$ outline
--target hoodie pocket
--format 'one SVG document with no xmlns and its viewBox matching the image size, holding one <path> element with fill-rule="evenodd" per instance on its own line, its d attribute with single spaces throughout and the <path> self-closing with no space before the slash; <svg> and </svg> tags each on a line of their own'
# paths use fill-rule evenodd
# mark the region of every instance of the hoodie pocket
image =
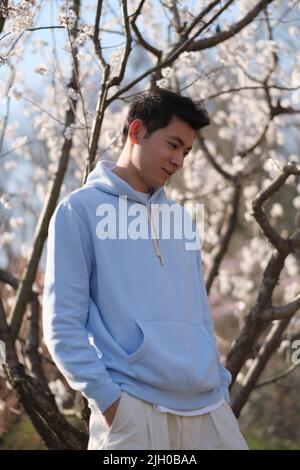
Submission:
<svg viewBox="0 0 300 470">
<path fill-rule="evenodd" d="M 177 389 L 194 388 L 200 391 L 208 391 L 220 386 L 220 380 L 217 353 L 207 336 L 204 325 L 168 320 L 137 320 L 136 322 L 143 333 L 143 341 L 139 348 L 132 354 L 126 355 L 136 379 L 149 384 L 165 389 L 172 388 Z"/>
</svg>

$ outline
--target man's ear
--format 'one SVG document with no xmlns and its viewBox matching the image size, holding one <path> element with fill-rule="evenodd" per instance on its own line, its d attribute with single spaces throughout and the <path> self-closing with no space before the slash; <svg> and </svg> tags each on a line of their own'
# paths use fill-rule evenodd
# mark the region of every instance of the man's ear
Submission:
<svg viewBox="0 0 300 470">
<path fill-rule="evenodd" d="M 142 120 L 138 119 L 134 119 L 136 120 L 132 121 L 129 127 L 128 132 L 128 136 L 132 144 L 139 144 L 143 136 L 144 129 L 144 125 Z"/>
</svg>

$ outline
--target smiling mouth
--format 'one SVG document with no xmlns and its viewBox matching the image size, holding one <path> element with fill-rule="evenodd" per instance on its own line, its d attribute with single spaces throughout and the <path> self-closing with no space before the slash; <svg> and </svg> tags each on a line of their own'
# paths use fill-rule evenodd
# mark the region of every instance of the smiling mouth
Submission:
<svg viewBox="0 0 300 470">
<path fill-rule="evenodd" d="M 165 173 L 169 176 L 173 175 L 172 174 L 172 173 L 167 171 L 166 169 L 162 168 Z"/>
</svg>

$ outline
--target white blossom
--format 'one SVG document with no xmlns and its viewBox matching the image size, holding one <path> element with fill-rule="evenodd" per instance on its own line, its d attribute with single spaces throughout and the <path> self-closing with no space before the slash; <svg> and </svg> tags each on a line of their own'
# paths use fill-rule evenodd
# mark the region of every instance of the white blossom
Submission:
<svg viewBox="0 0 300 470">
<path fill-rule="evenodd" d="M 231 291 L 232 289 L 232 285 L 230 279 L 230 273 L 226 271 L 222 270 L 220 270 L 219 275 L 219 280 L 220 294 L 226 296 L 224 295 L 228 295 Z"/>
<path fill-rule="evenodd" d="M 40 201 L 43 201 L 45 199 L 46 195 L 46 188 L 44 184 L 40 182 L 39 181 L 36 185 L 36 195 Z"/>
<path fill-rule="evenodd" d="M 288 159 L 288 163 L 296 163 L 296 164 L 300 163 L 300 156 L 298 155 L 293 154 L 289 156 Z"/>
<path fill-rule="evenodd" d="M 29 259 L 30 255 L 32 251 L 32 248 L 28 243 L 24 242 L 25 243 L 21 243 L 20 248 L 20 253 L 23 258 L 28 259 Z"/>
<path fill-rule="evenodd" d="M 161 88 L 167 88 L 169 84 L 169 80 L 164 78 L 156 81 L 156 85 Z"/>
<path fill-rule="evenodd" d="M 9 210 L 13 207 L 12 206 L 11 200 L 8 194 L 4 194 L 0 196 L 0 203 L 3 207 L 5 210 Z"/>
<path fill-rule="evenodd" d="M 80 96 L 78 92 L 76 91 L 71 87 L 69 87 L 68 90 L 68 96 L 70 96 L 73 100 L 77 100 L 79 97 Z"/>
<path fill-rule="evenodd" d="M 87 39 L 89 35 L 93 35 L 93 27 L 89 25 L 83 25 L 81 30 L 77 37 L 76 38 L 76 42 L 77 44 L 82 46 L 85 42 Z"/>
<path fill-rule="evenodd" d="M 13 171 L 17 166 L 17 164 L 15 160 L 9 160 L 4 162 L 4 170 L 7 171 Z"/>
<path fill-rule="evenodd" d="M 294 255 L 290 255 L 286 258 L 285 263 L 285 268 L 288 274 L 288 276 L 293 277 L 299 274 L 299 263 L 297 259 L 296 259 Z"/>
<path fill-rule="evenodd" d="M 245 160 L 243 160 L 241 156 L 237 155 L 233 157 L 232 161 L 233 167 L 234 165 L 234 170 L 238 172 L 239 171 L 243 171 L 245 167 Z"/>
<path fill-rule="evenodd" d="M 238 311 L 242 313 L 243 312 L 244 312 L 246 307 L 246 303 L 243 301 L 241 300 L 236 303 L 236 304 Z"/>
<path fill-rule="evenodd" d="M 24 225 L 25 222 L 23 217 L 11 217 L 9 221 L 9 225 L 10 225 L 12 229 L 16 229 Z"/>
<path fill-rule="evenodd" d="M 256 185 L 253 185 L 249 186 L 245 186 L 243 192 L 244 190 L 244 195 L 246 199 L 250 199 L 254 198 L 254 197 L 258 192 L 258 187 Z"/>
<path fill-rule="evenodd" d="M 220 128 L 218 132 L 220 138 L 226 140 L 230 141 L 231 140 L 233 136 L 232 131 L 229 127 L 224 126 Z"/>
<path fill-rule="evenodd" d="M 66 128 L 64 132 L 64 135 L 67 140 L 71 140 L 74 134 L 75 130 L 73 127 L 70 126 Z"/>
<path fill-rule="evenodd" d="M 0 235 L 0 246 L 9 245 L 14 238 L 15 238 L 15 233 L 11 232 L 5 232 L 1 234 Z"/>
<path fill-rule="evenodd" d="M 22 91 L 15 88 L 12 88 L 9 93 L 9 96 L 13 98 L 18 101 L 22 98 L 23 94 L 23 92 Z"/>
<path fill-rule="evenodd" d="M 277 218 L 283 216 L 283 209 L 282 205 L 278 203 L 274 203 L 270 212 L 270 215 L 275 218 Z"/>
<path fill-rule="evenodd" d="M 77 17 L 74 11 L 70 7 L 68 11 L 69 12 L 63 12 L 59 13 L 58 18 L 58 19 L 60 25 L 66 27 L 64 28 L 72 29 L 74 26 L 76 22 Z"/>
<path fill-rule="evenodd" d="M 46 75 L 48 70 L 47 71 L 47 67 L 44 65 L 40 65 L 34 69 L 36 73 L 43 75 Z"/>
<path fill-rule="evenodd" d="M 36 0 L 21 0 L 17 5 L 12 4 L 8 10 L 9 30 L 13 33 L 19 34 L 27 28 L 31 28 L 33 25 L 34 6 L 36 5 Z"/>
<path fill-rule="evenodd" d="M 262 188 L 265 189 L 269 187 L 271 185 L 272 181 L 270 178 L 265 178 L 262 182 Z"/>
<path fill-rule="evenodd" d="M 62 408 L 63 406 L 64 401 L 69 397 L 69 393 L 62 381 L 59 379 L 54 380 L 49 382 L 49 387 L 55 398 L 56 403 L 59 408 Z"/>
<path fill-rule="evenodd" d="M 299 292 L 299 282 L 295 282 L 291 283 L 286 286 L 285 285 L 284 294 L 284 301 L 286 302 L 290 302 Z"/>
<path fill-rule="evenodd" d="M 296 209 L 300 209 L 300 196 L 298 196 L 294 198 L 293 201 L 293 205 Z"/>
<path fill-rule="evenodd" d="M 173 75 L 174 71 L 175 70 L 171 67 L 166 67 L 161 70 L 161 72 L 163 77 L 165 78 L 169 78 Z"/>
<path fill-rule="evenodd" d="M 184 52 L 180 54 L 180 62 L 182 62 L 185 67 L 193 67 L 194 65 L 194 63 L 198 56 L 196 52 L 192 51 L 184 51 Z"/>
<path fill-rule="evenodd" d="M 252 222 L 253 220 L 253 218 L 252 211 L 248 210 L 249 211 L 245 211 L 243 215 L 247 223 L 248 222 Z"/>
<path fill-rule="evenodd" d="M 20 155 L 22 155 L 24 150 L 24 146 L 27 145 L 28 136 L 19 136 L 15 141 L 14 148 L 14 152 Z"/>
</svg>

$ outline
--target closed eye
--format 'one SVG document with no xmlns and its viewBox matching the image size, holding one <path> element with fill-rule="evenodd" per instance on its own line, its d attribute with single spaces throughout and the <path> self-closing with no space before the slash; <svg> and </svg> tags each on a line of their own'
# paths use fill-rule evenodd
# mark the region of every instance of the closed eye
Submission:
<svg viewBox="0 0 300 470">
<path fill-rule="evenodd" d="M 168 142 L 168 144 L 169 144 L 171 148 L 176 149 L 178 148 L 178 145 L 172 142 Z M 184 157 L 186 157 L 189 153 L 189 149 L 186 153 L 185 151 Z"/>
<path fill-rule="evenodd" d="M 174 149 L 175 149 L 179 146 L 171 142 L 168 142 L 169 145 Z"/>
</svg>

